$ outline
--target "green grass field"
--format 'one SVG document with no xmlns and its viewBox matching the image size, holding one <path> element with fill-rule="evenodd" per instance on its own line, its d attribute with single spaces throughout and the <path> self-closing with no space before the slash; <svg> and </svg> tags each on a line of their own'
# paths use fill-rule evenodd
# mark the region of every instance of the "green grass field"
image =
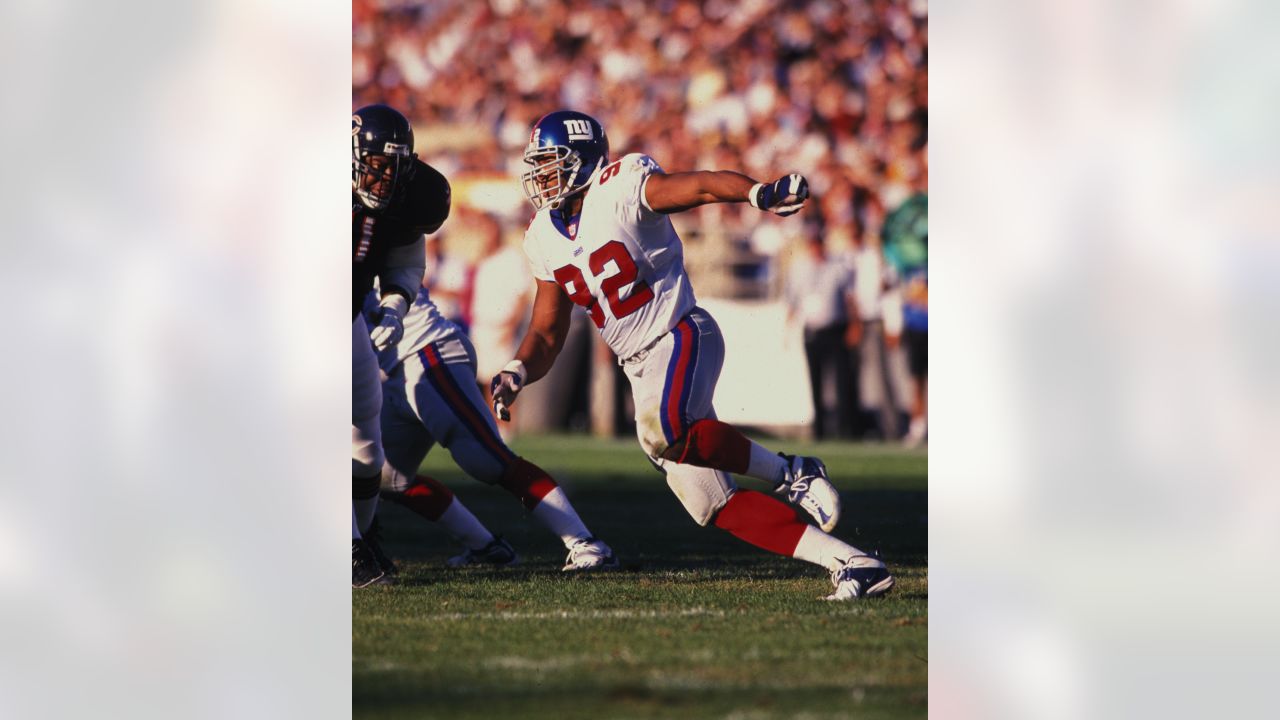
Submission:
<svg viewBox="0 0 1280 720">
<path fill-rule="evenodd" d="M 622 571 L 578 577 L 560 573 L 564 552 L 558 540 L 536 525 L 512 496 L 464 477 L 439 448 L 426 461 L 423 471 L 445 482 L 490 529 L 507 537 L 522 556 L 517 568 L 451 570 L 442 563 L 457 550 L 442 531 L 398 506 L 383 505 L 384 545 L 401 566 L 400 585 L 353 591 L 353 713 L 354 717 L 575 719 L 580 718 L 894 718 L 927 715 L 927 454 L 867 445 L 768 443 L 777 450 L 822 456 L 843 498 L 844 515 L 836 534 L 865 550 L 879 550 L 896 575 L 897 587 L 885 598 L 830 604 L 821 599 L 832 587 L 821 568 L 759 551 L 718 530 L 700 528 L 691 520 L 633 440 L 603 441 L 582 437 L 528 437 L 512 443 L 515 450 L 552 473 L 564 486 L 587 525 L 614 548 L 623 565 Z M 747 478 L 741 485 L 762 489 Z"/>
</svg>

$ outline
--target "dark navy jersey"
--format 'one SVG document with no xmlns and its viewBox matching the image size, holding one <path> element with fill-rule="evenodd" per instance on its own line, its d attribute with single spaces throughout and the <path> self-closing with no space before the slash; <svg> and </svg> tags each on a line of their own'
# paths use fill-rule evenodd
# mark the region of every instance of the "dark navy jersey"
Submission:
<svg viewBox="0 0 1280 720">
<path fill-rule="evenodd" d="M 442 174 L 422 161 L 415 158 L 412 179 L 386 209 L 379 212 L 372 212 L 360 202 L 353 192 L 352 215 L 353 249 L 352 297 L 353 320 L 359 314 L 365 297 L 373 287 L 375 278 L 384 272 L 388 249 L 413 244 L 423 235 L 432 233 L 439 229 L 448 216 L 451 202 L 449 183 Z M 400 288 L 411 303 L 419 288 L 415 288 Z M 383 292 L 397 289 L 388 287 Z"/>
</svg>

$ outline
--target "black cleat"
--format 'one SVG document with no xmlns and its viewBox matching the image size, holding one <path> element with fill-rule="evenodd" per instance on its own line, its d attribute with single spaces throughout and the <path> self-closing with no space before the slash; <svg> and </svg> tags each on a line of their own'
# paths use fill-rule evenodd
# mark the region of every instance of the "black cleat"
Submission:
<svg viewBox="0 0 1280 720">
<path fill-rule="evenodd" d="M 385 578 L 385 573 L 369 546 L 364 540 L 352 539 L 352 563 L 353 573 L 352 588 L 364 588 Z"/>
<path fill-rule="evenodd" d="M 448 559 L 447 565 L 454 568 L 477 564 L 487 564 L 499 566 L 506 566 L 518 564 L 518 556 L 510 544 L 504 539 L 496 536 L 495 539 L 482 548 L 476 550 L 468 549 L 462 554 Z"/>
<path fill-rule="evenodd" d="M 363 538 L 384 574 L 383 580 L 378 584 L 392 584 L 398 576 L 398 569 L 395 564 L 382 548 L 380 543 L 381 537 L 379 519 L 375 517 L 367 532 L 363 533 Z"/>
</svg>

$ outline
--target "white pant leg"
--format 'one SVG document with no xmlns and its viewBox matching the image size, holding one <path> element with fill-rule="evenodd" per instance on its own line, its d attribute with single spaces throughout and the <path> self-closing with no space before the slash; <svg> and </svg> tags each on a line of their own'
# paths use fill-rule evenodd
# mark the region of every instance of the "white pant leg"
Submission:
<svg viewBox="0 0 1280 720">
<path fill-rule="evenodd" d="M 360 477 L 369 477 L 380 474 L 384 459 L 381 437 L 379 416 L 382 402 L 379 369 L 366 324 L 362 316 L 358 316 L 353 322 L 352 353 L 353 384 L 352 407 L 352 475 Z"/>
<path fill-rule="evenodd" d="M 713 403 L 714 391 L 724 362 L 724 341 L 718 326 L 710 315 L 700 308 L 696 308 L 670 332 L 651 348 L 642 360 L 624 365 L 624 370 L 631 381 L 638 438 L 648 457 L 657 461 L 671 444 L 683 438 L 691 424 L 696 420 L 714 417 Z"/>
<path fill-rule="evenodd" d="M 738 488 L 729 474 L 718 470 L 663 460 L 654 461 L 664 472 L 668 485 L 689 514 L 699 525 L 706 526 L 727 503 L 729 498 Z"/>
<path fill-rule="evenodd" d="M 718 326 L 710 315 L 699 308 L 695 309 L 651 349 L 644 360 L 623 365 L 632 387 L 639 441 L 651 460 L 664 472 L 669 486 L 693 519 L 700 525 L 708 524 L 737 488 L 729 474 L 718 470 L 673 462 L 660 457 L 671 443 L 681 439 L 695 420 L 714 417 L 713 395 L 724 360 L 724 342 Z"/>
<path fill-rule="evenodd" d="M 405 375 L 409 402 L 431 437 L 445 447 L 462 470 L 475 479 L 491 484 L 499 482 L 509 466 L 517 458 L 503 440 L 476 383 L 475 351 L 465 337 L 459 337 L 432 343 L 404 361 Z"/>
<path fill-rule="evenodd" d="M 399 492 L 405 491 L 417 477 L 419 467 L 432 447 L 435 441 L 414 411 L 408 397 L 406 378 L 402 364 L 392 369 L 390 376 L 382 385 L 383 403 L 381 414 L 381 429 L 385 460 L 382 471 L 382 484 L 384 488 Z"/>
</svg>

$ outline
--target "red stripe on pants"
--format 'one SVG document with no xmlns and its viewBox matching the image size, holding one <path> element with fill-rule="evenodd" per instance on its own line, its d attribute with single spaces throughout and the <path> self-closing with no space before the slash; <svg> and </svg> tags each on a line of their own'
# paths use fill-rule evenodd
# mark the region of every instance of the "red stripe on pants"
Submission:
<svg viewBox="0 0 1280 720">
<path fill-rule="evenodd" d="M 688 324 L 681 322 L 674 331 L 680 333 L 681 345 L 681 352 L 676 362 L 668 395 L 666 399 L 666 410 L 669 426 L 676 441 L 685 435 L 684 420 L 681 410 L 680 403 L 686 383 L 686 377 L 692 357 L 692 333 Z"/>
<path fill-rule="evenodd" d="M 485 445 L 503 462 L 508 462 L 513 453 L 497 438 L 471 404 L 455 385 L 453 376 L 449 372 L 447 367 L 433 346 L 427 345 L 422 351 L 428 362 L 429 368 L 436 378 L 438 387 L 455 414 L 468 428 L 472 435 Z"/>
</svg>

